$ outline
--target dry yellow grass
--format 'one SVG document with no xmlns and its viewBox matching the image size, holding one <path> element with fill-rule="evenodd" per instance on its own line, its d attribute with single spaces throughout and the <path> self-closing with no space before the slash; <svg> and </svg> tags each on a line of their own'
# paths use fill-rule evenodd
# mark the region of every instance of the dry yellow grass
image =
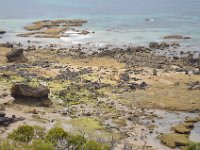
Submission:
<svg viewBox="0 0 200 150">
<path fill-rule="evenodd" d="M 117 62 L 116 60 L 107 57 L 97 58 L 90 58 L 82 59 L 74 58 L 69 56 L 63 57 L 57 55 L 53 52 L 48 51 L 44 50 L 38 50 L 31 53 L 28 56 L 29 60 L 35 61 L 36 60 L 43 60 L 54 61 L 60 63 L 66 64 L 79 67 L 107 67 L 124 68 L 125 66 L 125 64 Z"/>
<path fill-rule="evenodd" d="M 0 64 L 4 64 L 7 63 L 6 53 L 8 53 L 11 49 L 10 48 L 0 47 Z"/>
<path fill-rule="evenodd" d="M 151 86 L 149 89 L 145 90 L 140 90 L 136 91 L 136 101 L 141 107 L 145 107 L 162 108 L 176 110 L 200 110 L 200 94 L 199 90 L 196 90 L 192 91 L 188 90 L 188 86 L 187 83 L 196 81 L 200 81 L 200 76 L 198 76 L 194 75 L 189 77 L 189 76 L 183 74 L 179 74 L 174 74 L 168 75 L 164 75 L 157 77 L 151 78 Z M 178 82 L 179 84 L 177 85 L 174 84 Z"/>
</svg>

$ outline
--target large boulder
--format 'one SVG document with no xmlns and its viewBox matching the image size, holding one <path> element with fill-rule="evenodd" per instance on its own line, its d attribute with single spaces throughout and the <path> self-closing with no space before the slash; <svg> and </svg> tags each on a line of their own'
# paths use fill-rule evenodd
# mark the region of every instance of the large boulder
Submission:
<svg viewBox="0 0 200 150">
<path fill-rule="evenodd" d="M 42 105 L 48 106 L 51 105 L 51 101 L 49 100 L 48 96 L 50 92 L 49 88 L 48 87 L 43 85 L 39 85 L 34 87 L 27 84 L 21 83 L 16 83 L 12 86 L 11 91 L 11 95 L 15 98 L 15 102 L 17 103 L 19 102 L 28 103 L 32 104 L 31 103 Z"/>
<path fill-rule="evenodd" d="M 18 62 L 24 61 L 28 60 L 24 57 L 23 50 L 24 49 L 12 49 L 12 51 L 7 53 L 6 56 L 9 62 Z"/>
</svg>

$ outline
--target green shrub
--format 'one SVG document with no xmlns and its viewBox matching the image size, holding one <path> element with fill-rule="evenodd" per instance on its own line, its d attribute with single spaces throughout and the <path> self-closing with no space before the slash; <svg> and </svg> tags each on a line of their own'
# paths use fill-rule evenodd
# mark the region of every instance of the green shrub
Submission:
<svg viewBox="0 0 200 150">
<path fill-rule="evenodd" d="M 28 150 L 54 150 L 55 149 L 53 144 L 51 142 L 39 140 L 35 140 L 32 142 L 33 143 L 29 145 L 27 149 Z"/>
<path fill-rule="evenodd" d="M 0 150 L 15 150 L 15 145 L 12 143 L 6 140 L 1 140 L 0 145 Z"/>
<path fill-rule="evenodd" d="M 186 150 L 200 150 L 200 143 L 192 143 L 188 145 L 185 149 Z"/>
<path fill-rule="evenodd" d="M 87 142 L 86 143 L 84 146 L 84 150 L 103 150 L 102 147 L 102 145 L 101 144 L 96 142 L 92 140 L 91 140 Z"/>
<path fill-rule="evenodd" d="M 69 144 L 73 146 L 71 147 L 77 147 L 77 149 L 82 149 L 82 147 L 86 142 L 86 138 L 85 140 L 84 136 L 78 135 L 73 136 L 75 135 L 69 135 L 68 140 Z"/>
<path fill-rule="evenodd" d="M 51 142 L 55 145 L 59 142 L 57 141 L 64 139 L 68 137 L 68 133 L 66 132 L 61 128 L 56 127 L 51 129 L 50 129 L 46 136 L 46 140 L 50 141 Z"/>
<path fill-rule="evenodd" d="M 32 126 L 26 125 L 21 125 L 23 126 L 19 126 L 17 130 L 12 131 L 8 136 L 8 138 L 12 139 L 16 141 L 24 142 L 28 142 L 32 140 L 34 136 L 34 128 Z"/>
</svg>

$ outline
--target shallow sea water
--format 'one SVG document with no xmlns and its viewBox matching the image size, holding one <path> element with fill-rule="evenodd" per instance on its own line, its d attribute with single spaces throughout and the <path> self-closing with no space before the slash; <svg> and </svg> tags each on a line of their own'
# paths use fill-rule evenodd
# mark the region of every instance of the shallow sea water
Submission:
<svg viewBox="0 0 200 150">
<path fill-rule="evenodd" d="M 84 43 L 91 42 L 89 43 L 111 44 L 122 45 L 131 43 L 137 45 L 144 45 L 151 41 L 161 41 L 163 36 L 167 34 L 179 34 L 192 37 L 192 40 L 183 41 L 184 45 L 188 46 L 195 50 L 199 51 L 200 41 L 200 0 L 122 0 L 60 0 L 20 0 L 16 1 L 12 0 L 1 0 L 0 11 L 0 28 L 6 30 L 14 35 L 23 31 L 23 26 L 28 24 L 36 20 L 45 19 L 87 19 L 88 23 L 83 28 L 91 31 L 95 31 L 95 34 L 92 34 L 90 38 L 81 38 L 79 43 Z M 12 40 L 14 36 L 10 38 L 5 37 L 6 40 Z M 68 39 L 63 42 L 69 43 L 68 42 L 74 39 Z"/>
</svg>

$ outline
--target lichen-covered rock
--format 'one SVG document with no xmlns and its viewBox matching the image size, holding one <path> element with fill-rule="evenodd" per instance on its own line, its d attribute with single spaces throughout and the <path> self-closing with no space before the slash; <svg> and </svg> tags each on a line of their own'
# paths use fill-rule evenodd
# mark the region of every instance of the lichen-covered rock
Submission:
<svg viewBox="0 0 200 150">
<path fill-rule="evenodd" d="M 181 123 L 183 124 L 178 124 L 172 128 L 176 131 L 175 132 L 183 134 L 189 134 L 193 127 L 193 124 L 191 123 Z"/>
<path fill-rule="evenodd" d="M 188 123 L 194 123 L 200 121 L 200 117 L 190 118 L 192 117 L 186 117 L 185 122 Z"/>
<path fill-rule="evenodd" d="M 171 134 L 165 134 L 160 136 L 160 140 L 163 141 L 161 142 L 171 148 L 177 148 L 175 147 L 185 146 L 189 144 L 189 139 L 187 135 L 183 134 L 169 133 Z"/>
</svg>

